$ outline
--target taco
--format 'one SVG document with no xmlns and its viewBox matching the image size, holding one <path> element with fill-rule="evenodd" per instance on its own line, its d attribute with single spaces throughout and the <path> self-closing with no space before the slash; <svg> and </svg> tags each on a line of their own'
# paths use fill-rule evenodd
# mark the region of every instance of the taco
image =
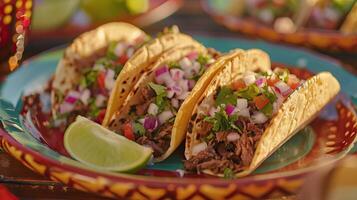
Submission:
<svg viewBox="0 0 357 200">
<path fill-rule="evenodd" d="M 138 82 L 130 93 L 125 103 L 122 108 L 116 111 L 111 120 L 108 127 L 112 130 L 142 145 L 148 146 L 152 148 L 154 152 L 154 161 L 158 162 L 164 160 L 175 150 L 185 137 L 185 130 L 193 108 L 201 94 L 215 75 L 220 66 L 228 59 L 234 56 L 241 56 L 245 55 L 243 50 L 236 50 L 217 59 L 217 54 L 203 47 L 194 47 L 192 46 L 174 49 L 162 55 L 153 65 L 152 69 L 146 72 Z M 267 55 L 257 49 L 256 54 L 252 53 L 252 56 L 257 56 L 253 60 L 257 61 L 261 54 Z M 264 62 L 256 62 L 256 65 L 270 65 L 269 58 L 265 57 L 268 61 Z"/>
<path fill-rule="evenodd" d="M 306 80 L 301 80 L 286 69 L 281 68 L 265 71 L 249 71 L 233 76 L 228 76 L 237 66 L 233 63 L 227 63 L 222 71 L 218 73 L 206 89 L 195 107 L 190 120 L 186 139 L 185 154 L 186 160 L 183 167 L 188 171 L 219 176 L 238 177 L 248 175 L 253 171 L 278 148 L 298 131 L 311 121 L 326 104 L 339 92 L 340 88 L 338 81 L 329 72 L 322 72 Z"/>
<path fill-rule="evenodd" d="M 192 38 L 186 35 L 179 33 L 176 29 L 165 30 L 160 37 L 148 41 L 148 36 L 140 29 L 132 25 L 125 23 L 109 23 L 99 27 L 96 29 L 83 34 L 74 40 L 72 44 L 65 50 L 64 55 L 59 63 L 53 80 L 51 96 L 52 105 L 53 125 L 57 127 L 67 127 L 70 123 L 74 121 L 77 115 L 81 115 L 99 123 L 105 123 L 105 118 L 108 102 L 113 101 L 109 99 L 112 90 L 117 91 L 126 90 L 117 97 L 115 103 L 109 103 L 110 107 L 114 107 L 118 105 L 138 79 L 138 77 L 151 61 L 156 59 L 162 53 L 174 47 L 187 44 L 191 42 Z M 116 83 L 121 81 L 121 85 Z"/>
</svg>

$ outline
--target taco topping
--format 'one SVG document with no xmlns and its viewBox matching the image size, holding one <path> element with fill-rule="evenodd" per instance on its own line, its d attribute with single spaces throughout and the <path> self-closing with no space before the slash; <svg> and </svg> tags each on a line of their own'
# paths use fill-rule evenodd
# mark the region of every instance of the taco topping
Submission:
<svg viewBox="0 0 357 200">
<path fill-rule="evenodd" d="M 116 78 L 122 69 L 127 60 L 131 57 L 140 44 L 130 44 L 123 41 L 119 42 L 115 42 L 110 44 L 107 49 L 106 55 L 96 60 L 92 66 L 83 67 L 79 69 L 83 75 L 78 86 L 69 91 L 66 95 L 61 95 L 60 99 L 59 112 L 55 120 L 64 122 L 60 125 L 66 125 L 74 121 L 75 117 L 79 115 L 87 116 L 88 118 L 97 122 L 101 123 L 104 117 L 107 103 L 110 93 L 110 92 L 114 86 Z"/>
<path fill-rule="evenodd" d="M 118 126 L 111 124 L 110 123 L 109 128 L 127 137 L 125 132 L 126 124 L 129 124 L 135 137 L 133 139 L 142 145 L 150 146 L 154 151 L 154 156 L 157 157 L 166 152 L 170 144 L 172 127 L 174 123 L 175 116 L 180 106 L 187 97 L 199 78 L 201 77 L 205 70 L 214 60 L 208 55 L 201 55 L 195 52 L 191 52 L 183 58 L 177 62 L 167 63 L 157 68 L 154 72 L 154 80 L 145 87 L 140 89 L 142 99 L 140 103 L 131 106 L 129 114 L 130 117 L 122 125 Z M 129 135 L 128 139 L 132 139 Z"/>
<path fill-rule="evenodd" d="M 215 173 L 223 173 L 229 169 L 235 173 L 241 171 L 248 166 L 252 160 L 257 143 L 262 135 L 270 120 L 276 113 L 286 98 L 298 87 L 304 82 L 294 75 L 290 74 L 288 70 L 277 68 L 272 72 L 256 73 L 252 72 L 248 72 L 240 79 L 235 81 L 229 86 L 223 86 L 217 89 L 217 92 L 212 97 L 214 104 L 207 113 L 200 115 L 196 127 L 198 142 L 193 146 L 191 151 L 192 157 L 186 161 L 184 165 L 186 170 L 200 173 L 204 170 L 211 170 Z"/>
</svg>

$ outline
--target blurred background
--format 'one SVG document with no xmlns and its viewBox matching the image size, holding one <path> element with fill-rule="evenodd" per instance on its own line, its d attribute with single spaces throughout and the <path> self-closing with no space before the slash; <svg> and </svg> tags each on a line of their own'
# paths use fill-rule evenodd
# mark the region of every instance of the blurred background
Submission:
<svg viewBox="0 0 357 200">
<path fill-rule="evenodd" d="M 140 27 L 148 33 L 154 36 L 166 26 L 178 25 L 183 32 L 195 35 L 201 35 L 217 37 L 244 38 L 263 40 L 310 49 L 332 57 L 341 62 L 348 71 L 357 75 L 357 0 L 185 0 L 63 0 L 0 0 L 0 80 L 10 73 L 9 63 L 18 63 L 47 50 L 69 44 L 76 36 L 101 24 L 112 21 L 124 21 L 132 23 Z M 353 158 L 343 162 L 338 168 L 331 166 L 309 184 L 304 189 L 304 194 L 311 194 L 312 196 L 302 196 L 301 199 L 319 199 L 324 197 L 317 197 L 312 195 L 311 187 L 320 195 L 327 188 L 321 186 L 327 183 L 333 188 L 331 195 L 344 194 L 344 190 L 337 190 L 339 185 L 347 186 L 348 194 L 357 194 L 352 192 L 357 186 L 356 180 L 347 177 L 356 172 L 357 158 Z M 20 172 L 23 167 L 14 162 Z M 348 196 L 344 199 L 353 199 L 353 196 Z M 25 171 L 26 175 L 32 173 Z"/>
<path fill-rule="evenodd" d="M 269 40 L 280 44 L 282 43 L 290 45 L 305 46 L 332 56 L 342 61 L 351 72 L 357 73 L 353 66 L 357 64 L 355 60 L 357 49 L 357 9 L 356 0 L 185 0 L 106 0 L 102 1 L 90 0 L 1 0 L 0 8 L 3 12 L 0 43 L 0 61 L 6 64 L 6 58 L 16 54 L 16 44 L 19 33 L 17 29 L 21 19 L 16 18 L 20 10 L 30 21 L 30 25 L 26 33 L 24 58 L 28 58 L 41 52 L 60 45 L 68 44 L 75 37 L 81 33 L 109 21 L 126 21 L 141 27 L 150 34 L 154 35 L 167 26 L 175 24 L 179 26 L 181 30 L 190 34 L 195 34 L 225 37 L 243 37 Z M 14 18 L 6 27 L 6 14 Z M 1 67 L 2 73 L 6 72 L 7 67 Z M 8 9 L 8 5 L 14 5 L 12 10 Z"/>
</svg>

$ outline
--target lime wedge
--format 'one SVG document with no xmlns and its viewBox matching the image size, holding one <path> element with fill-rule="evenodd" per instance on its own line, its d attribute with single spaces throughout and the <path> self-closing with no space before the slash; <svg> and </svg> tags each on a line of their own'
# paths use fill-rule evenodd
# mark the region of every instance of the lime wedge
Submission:
<svg viewBox="0 0 357 200">
<path fill-rule="evenodd" d="M 66 23 L 70 19 L 77 9 L 81 0 L 63 0 L 59 1 L 47 0 L 42 1 L 36 1 L 34 8 L 32 21 L 32 25 L 31 25 L 33 30 L 42 30 L 40 31 L 47 30 L 57 28 Z"/>
<path fill-rule="evenodd" d="M 78 116 L 75 122 L 71 124 L 64 134 L 64 145 L 69 154 L 74 158 L 84 164 L 97 169 L 102 170 L 122 172 L 134 172 L 145 166 L 152 156 L 152 149 L 140 145 L 104 128 L 98 124 L 80 116 Z"/>
<path fill-rule="evenodd" d="M 95 22 L 108 21 L 112 20 L 126 12 L 125 4 L 124 0 L 104 0 L 100 1 L 96 0 L 81 0 L 80 5 L 84 12 L 89 16 L 91 20 Z"/>
</svg>

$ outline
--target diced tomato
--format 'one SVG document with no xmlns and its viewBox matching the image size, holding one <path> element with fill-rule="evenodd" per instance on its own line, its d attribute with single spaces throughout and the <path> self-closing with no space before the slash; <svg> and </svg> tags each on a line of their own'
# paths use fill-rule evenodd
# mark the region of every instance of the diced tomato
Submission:
<svg viewBox="0 0 357 200">
<path fill-rule="evenodd" d="M 100 89 L 105 89 L 105 72 L 100 72 L 97 78 L 97 82 Z"/>
<path fill-rule="evenodd" d="M 118 58 L 118 63 L 124 65 L 127 61 L 129 59 L 126 53 L 125 53 Z"/>
<path fill-rule="evenodd" d="M 99 113 L 96 119 L 96 122 L 101 124 L 103 121 L 105 116 L 106 110 L 107 109 L 102 109 Z"/>
<path fill-rule="evenodd" d="M 264 108 L 269 102 L 269 99 L 264 95 L 261 95 L 254 97 L 253 101 L 254 101 L 255 106 L 260 110 Z"/>
<path fill-rule="evenodd" d="M 123 130 L 124 136 L 130 140 L 134 140 L 135 138 L 134 132 L 132 127 L 130 123 L 125 123 L 123 127 Z"/>
<path fill-rule="evenodd" d="M 238 90 L 242 89 L 246 87 L 245 82 L 242 80 L 238 80 L 234 82 L 233 83 L 232 85 L 233 89 Z"/>
<path fill-rule="evenodd" d="M 267 82 L 269 86 L 273 86 L 280 80 L 276 78 L 272 79 L 267 79 Z"/>
</svg>

